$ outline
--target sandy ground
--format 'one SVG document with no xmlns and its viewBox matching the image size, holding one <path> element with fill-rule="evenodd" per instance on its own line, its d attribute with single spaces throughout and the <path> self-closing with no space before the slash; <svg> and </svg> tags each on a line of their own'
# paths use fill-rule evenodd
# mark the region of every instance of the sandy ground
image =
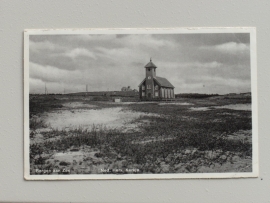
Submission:
<svg viewBox="0 0 270 203">
<path fill-rule="evenodd" d="M 206 111 L 210 109 L 207 107 L 191 107 L 190 110 L 195 111 Z"/>
<path fill-rule="evenodd" d="M 218 109 L 223 108 L 235 110 L 238 110 L 251 111 L 251 104 L 233 104 L 229 105 L 219 106 L 215 106 L 211 107 L 212 108 L 214 108 Z M 210 108 L 210 107 L 192 107 L 191 106 L 190 110 L 197 111 L 205 111 L 210 110 Z"/>
<path fill-rule="evenodd" d="M 251 104 L 232 104 L 230 105 L 218 106 L 214 108 L 225 108 L 234 110 L 238 110 L 251 111 Z"/>
<path fill-rule="evenodd" d="M 159 103 L 159 105 L 193 105 L 195 104 L 185 102 L 181 103 L 179 102 L 177 103 Z"/>
<path fill-rule="evenodd" d="M 107 102 L 105 103 L 107 104 L 116 104 L 120 105 L 119 104 L 123 105 L 138 104 L 138 105 L 141 104 L 149 104 L 149 103 L 161 105 L 193 105 L 195 104 L 184 102 L 173 102 L 175 103 L 171 102 Z M 106 102 L 100 102 L 100 103 L 104 103 Z"/>
<path fill-rule="evenodd" d="M 155 103 L 159 103 L 157 102 L 100 102 L 98 103 L 109 104 L 113 104 L 120 105 L 118 104 L 123 105 L 138 104 L 144 104 Z"/>
<path fill-rule="evenodd" d="M 128 110 L 126 110 L 121 107 L 112 107 L 114 108 L 94 109 L 76 109 L 74 108 L 70 110 L 60 110 L 48 113 L 44 115 L 44 119 L 46 124 L 52 128 L 61 130 L 62 129 L 72 129 L 76 128 L 91 129 L 94 125 L 98 127 L 115 128 L 124 130 L 133 129 L 137 127 L 137 123 L 130 123 L 135 119 L 139 118 L 141 116 L 158 116 L 160 115 L 141 113 L 143 112 L 135 112 Z M 78 106 L 77 104 L 72 106 Z"/>
<path fill-rule="evenodd" d="M 67 103 L 64 103 L 63 106 L 67 108 L 93 108 L 97 107 L 96 105 L 84 104 L 86 103 L 78 102 L 71 102 Z"/>
</svg>

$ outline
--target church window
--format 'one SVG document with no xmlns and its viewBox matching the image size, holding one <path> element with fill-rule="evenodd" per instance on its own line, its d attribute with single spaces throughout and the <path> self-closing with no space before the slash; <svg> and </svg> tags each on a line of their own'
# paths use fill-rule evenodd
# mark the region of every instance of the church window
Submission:
<svg viewBox="0 0 270 203">
<path fill-rule="evenodd" d="M 158 90 L 158 85 L 156 85 L 155 88 L 155 90 Z"/>
<path fill-rule="evenodd" d="M 155 96 L 159 96 L 157 91 L 156 93 L 155 91 Z"/>
<path fill-rule="evenodd" d="M 142 92 L 142 96 L 145 96 L 145 92 Z"/>
<path fill-rule="evenodd" d="M 166 97 L 171 98 L 171 96 L 170 91 L 171 93 L 170 89 L 167 89 L 168 93 L 167 95 L 169 95 Z"/>
<path fill-rule="evenodd" d="M 143 84 L 142 89 L 143 90 L 145 90 L 145 86 Z"/>
<path fill-rule="evenodd" d="M 151 89 L 151 85 L 147 85 L 147 89 Z"/>
</svg>

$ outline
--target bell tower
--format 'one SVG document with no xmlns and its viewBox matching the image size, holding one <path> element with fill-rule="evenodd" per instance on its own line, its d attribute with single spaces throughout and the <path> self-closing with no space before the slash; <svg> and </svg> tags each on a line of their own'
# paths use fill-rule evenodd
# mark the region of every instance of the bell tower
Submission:
<svg viewBox="0 0 270 203">
<path fill-rule="evenodd" d="M 146 76 L 145 80 L 146 90 L 146 98 L 154 98 L 154 79 L 152 79 L 156 77 L 156 71 L 157 65 L 156 67 L 154 63 L 153 63 L 151 58 L 150 57 L 150 61 L 149 63 L 145 65 Z"/>
</svg>

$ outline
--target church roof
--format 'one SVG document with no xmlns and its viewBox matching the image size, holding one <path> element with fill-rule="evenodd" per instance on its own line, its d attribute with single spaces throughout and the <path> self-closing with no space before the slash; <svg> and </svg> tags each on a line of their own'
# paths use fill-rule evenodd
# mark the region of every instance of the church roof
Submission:
<svg viewBox="0 0 270 203">
<path fill-rule="evenodd" d="M 153 78 L 161 87 L 165 87 L 174 88 L 174 86 L 165 78 L 159 77 L 155 77 Z M 139 87 L 143 84 L 146 79 L 146 78 L 140 83 Z"/>
<path fill-rule="evenodd" d="M 149 68 L 154 67 L 152 68 L 157 68 L 157 67 L 152 61 L 151 59 L 149 63 L 145 65 L 145 68 Z"/>
<path fill-rule="evenodd" d="M 158 77 L 153 78 L 155 79 L 158 84 L 162 87 L 167 87 L 174 88 L 174 87 L 166 78 Z"/>
<path fill-rule="evenodd" d="M 139 84 L 139 87 L 143 84 L 146 79 L 142 79 L 144 80 Z"/>
</svg>

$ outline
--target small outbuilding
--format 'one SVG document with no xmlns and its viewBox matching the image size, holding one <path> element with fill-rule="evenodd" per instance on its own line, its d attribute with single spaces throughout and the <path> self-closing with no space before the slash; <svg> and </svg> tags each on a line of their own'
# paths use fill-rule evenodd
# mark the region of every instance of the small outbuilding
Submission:
<svg viewBox="0 0 270 203">
<path fill-rule="evenodd" d="M 121 102 L 121 98 L 114 98 L 114 102 L 118 103 Z"/>
</svg>

